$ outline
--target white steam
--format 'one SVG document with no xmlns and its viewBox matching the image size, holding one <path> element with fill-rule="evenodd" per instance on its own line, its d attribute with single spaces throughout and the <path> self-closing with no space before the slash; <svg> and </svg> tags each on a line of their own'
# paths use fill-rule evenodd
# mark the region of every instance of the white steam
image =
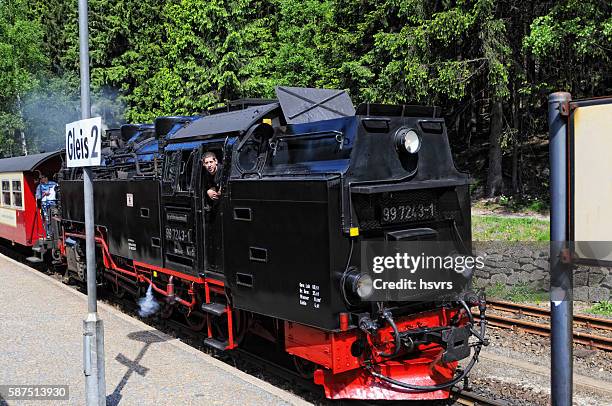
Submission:
<svg viewBox="0 0 612 406">
<path fill-rule="evenodd" d="M 149 317 L 154 314 L 159 310 L 160 306 L 159 304 L 153 296 L 152 285 L 149 285 L 145 297 L 139 299 L 138 303 L 140 307 L 139 315 L 142 317 Z"/>
<path fill-rule="evenodd" d="M 65 125 L 69 123 L 80 119 L 80 102 L 78 88 L 73 88 L 69 81 L 61 79 L 55 79 L 44 83 L 38 88 L 30 92 L 24 97 L 21 108 L 25 126 L 24 130 L 28 151 L 32 153 L 44 151 L 49 152 L 63 148 L 65 144 Z M 119 91 L 109 87 L 104 87 L 91 93 L 91 113 L 93 117 L 101 116 L 105 128 L 114 128 L 124 123 L 125 104 Z"/>
</svg>

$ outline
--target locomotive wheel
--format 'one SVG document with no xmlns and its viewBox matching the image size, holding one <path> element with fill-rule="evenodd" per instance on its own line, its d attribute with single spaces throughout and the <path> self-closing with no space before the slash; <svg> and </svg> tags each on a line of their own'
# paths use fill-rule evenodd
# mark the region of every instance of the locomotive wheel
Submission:
<svg viewBox="0 0 612 406">
<path fill-rule="evenodd" d="M 56 248 L 54 248 L 51 252 L 51 253 L 53 260 L 57 261 L 61 261 L 62 258 L 60 250 Z"/>
<path fill-rule="evenodd" d="M 222 342 L 228 341 L 227 318 L 225 315 L 220 317 L 212 317 L 211 322 L 213 338 Z"/>
<path fill-rule="evenodd" d="M 169 319 L 172 315 L 174 312 L 174 306 L 170 304 L 166 303 L 163 303 L 160 310 L 159 314 L 162 319 Z"/>
<path fill-rule="evenodd" d="M 67 267 L 62 278 L 62 282 L 65 284 L 69 285 L 72 283 L 72 279 L 69 269 L 68 271 Z"/>
<path fill-rule="evenodd" d="M 114 296 L 115 296 L 120 299 L 122 299 L 125 295 L 126 291 L 122 286 L 117 283 L 116 284 L 112 284 L 112 289 Z"/>
<path fill-rule="evenodd" d="M 235 340 L 236 344 L 240 345 L 248 333 L 252 320 L 249 313 L 242 310 L 234 309 L 234 318 Z"/>
<path fill-rule="evenodd" d="M 200 311 L 192 311 L 189 315 L 185 314 L 185 319 L 189 327 L 194 331 L 199 331 L 203 330 L 206 325 L 207 321 L 206 315 Z"/>
<path fill-rule="evenodd" d="M 248 313 L 235 309 L 232 313 L 233 335 L 235 344 L 240 345 L 248 332 L 249 322 Z M 229 341 L 228 332 L 227 314 L 217 317 L 210 317 L 211 325 L 211 331 L 214 339 L 223 342 Z"/>
<path fill-rule="evenodd" d="M 143 296 L 142 294 L 142 290 L 140 286 L 137 286 L 135 292 L 130 292 L 130 293 L 135 300 L 137 301 Z M 124 290 L 125 292 L 125 289 Z"/>
<path fill-rule="evenodd" d="M 296 370 L 302 377 L 311 380 L 314 376 L 314 372 L 316 368 L 316 364 L 302 358 L 296 356 L 292 356 L 294 364 Z"/>
</svg>

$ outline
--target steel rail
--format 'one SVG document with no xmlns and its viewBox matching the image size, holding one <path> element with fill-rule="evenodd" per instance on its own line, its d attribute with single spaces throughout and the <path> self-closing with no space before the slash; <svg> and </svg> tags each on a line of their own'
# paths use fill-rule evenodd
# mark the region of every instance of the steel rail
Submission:
<svg viewBox="0 0 612 406">
<path fill-rule="evenodd" d="M 549 309 L 531 305 L 516 303 L 500 300 L 492 300 L 488 299 L 487 302 L 488 306 L 492 309 L 510 312 L 521 315 L 550 318 L 550 313 Z M 589 329 L 593 328 L 598 329 L 608 330 L 612 331 L 612 319 L 603 318 L 581 314 L 574 314 L 573 319 L 575 324 L 585 325 Z"/>
<path fill-rule="evenodd" d="M 509 403 L 505 401 L 496 400 L 488 398 L 471 391 L 465 391 L 461 389 L 457 388 L 453 388 L 451 392 L 451 398 L 455 400 L 456 403 L 467 406 L 508 406 Z"/>
<path fill-rule="evenodd" d="M 516 328 L 535 334 L 543 336 L 550 336 L 550 326 L 547 324 L 543 324 L 525 320 L 497 315 L 489 313 L 487 315 L 487 321 L 489 325 L 510 329 Z M 584 332 L 574 331 L 573 334 L 573 341 L 580 344 L 609 351 L 612 351 L 612 338 L 585 333 Z"/>
</svg>

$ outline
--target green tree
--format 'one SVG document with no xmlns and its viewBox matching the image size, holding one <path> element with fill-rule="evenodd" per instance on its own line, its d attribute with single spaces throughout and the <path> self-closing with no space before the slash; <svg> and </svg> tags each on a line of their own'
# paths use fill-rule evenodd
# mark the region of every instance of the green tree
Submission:
<svg viewBox="0 0 612 406">
<path fill-rule="evenodd" d="M 572 91 L 574 97 L 590 97 L 604 91 L 612 91 L 612 4 L 605 0 L 567 0 L 553 3 L 548 14 L 537 17 L 531 22 L 529 35 L 525 36 L 522 43 L 525 51 L 532 55 L 537 65 L 535 76 L 524 91 L 538 92 L 542 95 L 561 89 Z"/>
<path fill-rule="evenodd" d="M 23 118 L 23 97 L 38 86 L 41 74 L 45 69 L 48 60 L 42 49 L 42 30 L 38 22 L 34 21 L 28 17 L 28 3 L 22 0 L 6 0 L 0 3 L 0 72 L 3 72 L 0 76 L 0 147 L 5 154 L 12 154 L 14 145 L 16 141 L 22 153 L 27 153 L 27 148 L 24 130 L 25 126 Z"/>
</svg>

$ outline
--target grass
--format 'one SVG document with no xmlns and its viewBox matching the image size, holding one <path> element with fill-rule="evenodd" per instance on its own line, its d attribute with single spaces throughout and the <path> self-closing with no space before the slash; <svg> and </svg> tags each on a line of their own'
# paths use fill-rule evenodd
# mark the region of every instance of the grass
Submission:
<svg viewBox="0 0 612 406">
<path fill-rule="evenodd" d="M 590 309 L 587 310 L 588 313 L 607 316 L 612 318 L 612 302 L 608 301 L 603 301 L 593 305 Z"/>
<path fill-rule="evenodd" d="M 474 215 L 472 218 L 472 224 L 473 240 L 478 241 L 549 241 L 549 221 L 528 217 L 520 218 L 483 215 Z"/>
<path fill-rule="evenodd" d="M 487 297 L 516 302 L 521 302 L 538 303 L 550 301 L 550 296 L 548 292 L 538 291 L 531 287 L 525 284 L 517 284 L 510 288 L 498 282 L 495 286 L 485 288 L 485 290 Z"/>
</svg>

